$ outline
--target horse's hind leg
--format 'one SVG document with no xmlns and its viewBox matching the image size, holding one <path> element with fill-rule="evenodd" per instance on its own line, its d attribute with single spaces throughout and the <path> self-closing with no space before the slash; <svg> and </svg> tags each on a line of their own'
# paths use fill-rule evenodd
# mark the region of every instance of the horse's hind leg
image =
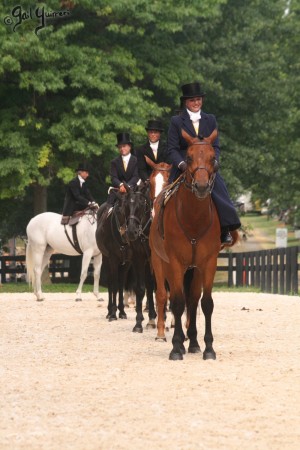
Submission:
<svg viewBox="0 0 300 450">
<path fill-rule="evenodd" d="M 36 246 L 32 245 L 31 249 L 33 261 L 34 283 L 34 292 L 37 298 L 37 301 L 43 301 L 44 297 L 42 291 L 42 285 L 41 281 L 43 272 L 46 266 L 48 265 L 50 257 L 53 251 L 50 247 L 41 246 L 41 245 Z"/>
<path fill-rule="evenodd" d="M 95 255 L 93 259 L 94 273 L 94 288 L 93 292 L 99 302 L 104 300 L 100 297 L 99 291 L 99 287 L 100 273 L 102 261 L 102 255 L 100 252 L 100 254 L 96 256 Z"/>
<path fill-rule="evenodd" d="M 167 292 L 165 285 L 165 279 L 162 270 L 162 266 L 159 260 L 156 260 L 156 255 L 152 255 L 152 261 L 156 263 L 155 268 L 156 290 L 155 294 L 156 298 L 157 318 L 157 335 L 155 339 L 157 341 L 166 342 L 165 329 L 165 311 L 168 297 Z"/>
</svg>

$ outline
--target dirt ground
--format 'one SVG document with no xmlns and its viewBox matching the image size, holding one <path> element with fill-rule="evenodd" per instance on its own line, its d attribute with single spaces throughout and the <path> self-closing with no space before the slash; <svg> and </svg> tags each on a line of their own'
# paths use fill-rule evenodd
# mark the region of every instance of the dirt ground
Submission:
<svg viewBox="0 0 300 450">
<path fill-rule="evenodd" d="M 132 333 L 135 314 L 133 307 L 127 309 L 128 319 L 110 323 L 106 319 L 106 302 L 99 303 L 89 294 L 83 294 L 83 302 L 74 302 L 75 294 L 46 294 L 45 302 L 36 302 L 32 294 L 0 294 L 1 359 L 0 374 L 0 449 L 91 450 L 131 449 L 214 450 L 295 450 L 300 448 L 300 298 L 279 295 L 228 293 L 215 292 L 215 309 L 213 317 L 214 347 L 217 354 L 217 361 L 204 361 L 201 354 L 186 354 L 183 361 L 168 361 L 172 332 L 168 333 L 168 343 L 155 342 L 155 330 L 144 330 L 143 334 Z M 198 319 L 199 343 L 203 351 L 203 316 L 199 310 Z"/>
</svg>

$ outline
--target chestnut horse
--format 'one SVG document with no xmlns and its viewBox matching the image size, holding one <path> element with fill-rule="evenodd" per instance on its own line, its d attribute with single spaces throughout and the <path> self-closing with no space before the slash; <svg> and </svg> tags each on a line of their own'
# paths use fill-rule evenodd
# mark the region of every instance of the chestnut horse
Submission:
<svg viewBox="0 0 300 450">
<path fill-rule="evenodd" d="M 145 155 L 145 159 L 147 164 L 153 169 L 149 179 L 150 183 L 150 198 L 153 203 L 157 197 L 162 190 L 168 185 L 168 182 L 172 165 L 164 162 L 158 163 L 158 164 L 154 162 L 149 158 Z"/>
<path fill-rule="evenodd" d="M 200 353 L 200 347 L 197 340 L 196 316 L 198 304 L 202 291 L 201 307 L 205 317 L 205 331 L 204 340 L 206 345 L 203 355 L 203 359 L 215 359 L 216 355 L 213 346 L 213 338 L 211 326 L 211 320 L 213 309 L 212 288 L 217 265 L 217 258 L 221 247 L 220 234 L 220 225 L 216 209 L 211 197 L 217 167 L 214 148 L 212 144 L 217 136 L 217 129 L 208 137 L 201 140 L 191 137 L 182 129 L 182 135 L 188 143 L 187 156 L 187 169 L 179 179 L 177 189 L 164 206 L 163 221 L 163 227 L 158 223 L 161 216 L 160 211 L 162 207 L 161 195 L 155 205 L 155 214 L 150 231 L 150 238 L 151 258 L 157 286 L 156 297 L 158 319 L 157 326 L 157 340 L 165 340 L 164 310 L 167 299 L 165 284 L 166 279 L 170 288 L 170 296 L 175 322 L 174 334 L 172 340 L 173 348 L 169 356 L 170 360 L 182 360 L 185 352 L 184 342 L 185 336 L 183 331 L 181 318 L 186 306 L 187 314 L 187 335 L 189 339 L 188 353 Z M 185 280 L 186 271 L 192 268 L 190 280 Z M 237 232 L 232 232 L 234 244 L 238 236 Z M 189 287 L 185 281 L 189 281 Z M 163 236 L 161 230 L 163 228 Z"/>
</svg>

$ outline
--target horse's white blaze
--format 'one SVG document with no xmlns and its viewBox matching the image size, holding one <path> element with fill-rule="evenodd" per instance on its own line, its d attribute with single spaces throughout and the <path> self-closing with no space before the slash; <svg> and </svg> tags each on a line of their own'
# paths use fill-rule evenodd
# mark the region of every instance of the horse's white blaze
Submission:
<svg viewBox="0 0 300 450">
<path fill-rule="evenodd" d="M 41 278 L 42 272 L 49 262 L 51 255 L 55 252 L 71 256 L 78 256 L 78 252 L 73 247 L 66 236 L 64 226 L 60 224 L 61 219 L 61 215 L 47 211 L 32 218 L 27 227 L 27 231 L 28 243 L 26 253 L 27 279 L 32 282 L 34 290 L 38 300 L 42 300 Z M 81 219 L 77 226 L 77 236 L 80 247 L 83 253 L 82 268 L 79 286 L 76 292 L 78 299 L 81 299 L 82 286 L 86 278 L 89 264 L 92 257 L 94 257 L 94 294 L 99 298 L 99 282 L 102 257 L 97 245 L 95 236 L 97 225 L 96 220 L 90 222 L 89 218 L 86 214 Z M 66 229 L 71 240 L 73 243 L 72 229 L 68 224 Z"/>
<path fill-rule="evenodd" d="M 162 190 L 164 186 L 164 179 L 162 174 L 160 173 L 159 173 L 154 177 L 155 179 L 155 198 L 159 195 Z"/>
</svg>

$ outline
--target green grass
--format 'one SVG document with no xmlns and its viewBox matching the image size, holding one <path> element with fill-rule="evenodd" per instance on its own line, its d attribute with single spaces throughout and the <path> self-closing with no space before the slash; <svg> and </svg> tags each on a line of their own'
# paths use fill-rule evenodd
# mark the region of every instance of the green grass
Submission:
<svg viewBox="0 0 300 450">
<path fill-rule="evenodd" d="M 271 240 L 274 244 L 275 248 L 276 236 L 276 228 L 288 228 L 288 246 L 294 246 L 299 245 L 299 239 L 295 239 L 293 227 L 289 225 L 285 225 L 284 223 L 272 218 L 268 219 L 267 215 L 263 215 L 251 214 L 249 213 L 241 218 L 242 225 L 248 229 L 250 234 L 252 230 L 258 230 L 265 236 L 268 241 Z"/>
<path fill-rule="evenodd" d="M 78 284 L 60 283 L 53 284 L 43 284 L 43 292 L 48 293 L 75 293 L 78 286 Z M 28 293 L 33 292 L 32 287 L 25 282 L 18 283 L 5 283 L 0 285 L 0 293 Z M 93 285 L 87 285 L 87 284 L 83 286 L 82 292 L 87 293 L 93 291 Z M 99 290 L 101 292 L 105 292 L 108 290 L 100 287 Z"/>
<path fill-rule="evenodd" d="M 76 284 L 58 283 L 53 284 L 47 284 L 43 285 L 43 293 L 75 293 L 78 285 Z M 24 282 L 20 283 L 7 283 L 0 285 L 0 293 L 29 293 L 33 292 L 31 287 L 27 283 Z M 260 292 L 260 290 L 256 288 L 246 287 L 233 287 L 229 288 L 226 284 L 220 283 L 216 283 L 213 290 L 219 292 L 217 291 L 240 292 Z M 92 292 L 94 286 L 90 285 L 83 285 L 83 292 L 85 293 Z M 107 289 L 99 287 L 100 292 L 107 292 Z"/>
</svg>

